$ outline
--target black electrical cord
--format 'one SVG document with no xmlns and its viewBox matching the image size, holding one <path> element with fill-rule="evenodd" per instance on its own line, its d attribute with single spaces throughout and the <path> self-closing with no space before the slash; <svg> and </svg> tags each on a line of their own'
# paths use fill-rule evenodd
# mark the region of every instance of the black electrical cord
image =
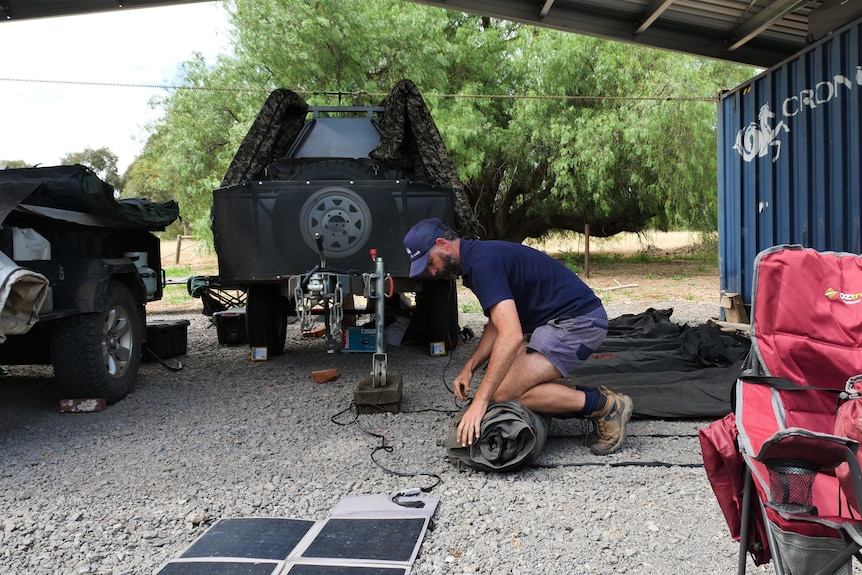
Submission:
<svg viewBox="0 0 862 575">
<path fill-rule="evenodd" d="M 331 422 L 343 426 L 354 424 L 364 433 L 380 440 L 380 444 L 371 451 L 370 458 L 375 464 L 389 474 L 401 477 L 430 477 L 435 481 L 429 486 L 418 488 L 419 492 L 425 493 L 429 493 L 442 482 L 442 478 L 438 475 L 430 472 L 402 472 L 391 469 L 385 466 L 378 461 L 375 456 L 378 451 L 392 452 L 395 448 L 387 443 L 385 435 L 379 434 L 363 427 L 359 420 L 355 402 L 351 402 L 348 407 L 337 413 L 330 418 Z M 350 422 L 341 422 L 337 420 L 338 417 L 347 413 L 351 418 Z M 407 491 L 413 493 L 411 489 L 394 495 L 393 500 L 398 497 L 406 496 Z M 387 411 L 381 406 L 371 406 L 379 408 L 382 412 Z"/>
<path fill-rule="evenodd" d="M 455 410 L 449 413 L 459 413 L 464 406 L 459 405 L 458 400 L 454 393 L 454 389 L 448 384 L 446 376 L 446 370 L 451 366 L 454 356 L 455 349 L 452 345 L 450 339 L 449 346 L 449 357 L 441 372 L 441 376 L 444 387 L 452 396 Z M 469 327 L 465 327 L 458 332 L 464 335 L 465 340 L 473 339 L 475 336 Z M 450 291 L 449 296 L 454 297 L 457 305 L 457 301 L 456 280 L 452 280 L 449 287 Z M 447 339 L 451 336 L 450 330 L 445 330 Z"/>
</svg>

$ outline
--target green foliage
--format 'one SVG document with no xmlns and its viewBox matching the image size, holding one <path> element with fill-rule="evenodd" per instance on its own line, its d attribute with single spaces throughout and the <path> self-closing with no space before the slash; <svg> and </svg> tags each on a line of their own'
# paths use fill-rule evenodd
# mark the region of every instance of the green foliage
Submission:
<svg viewBox="0 0 862 575">
<path fill-rule="evenodd" d="M 0 169 L 7 169 L 28 168 L 33 165 L 22 160 L 0 160 Z"/>
<path fill-rule="evenodd" d="M 164 116 L 149 128 L 150 138 L 142 155 L 129 169 L 127 186 L 158 199 L 178 199 L 183 219 L 197 237 L 209 237 L 209 211 L 213 193 L 267 95 L 278 86 L 300 93 L 311 105 L 378 104 L 396 81 L 411 78 L 423 94 L 462 178 L 462 183 L 487 237 L 521 241 L 556 229 L 582 231 L 587 223 L 595 237 L 648 228 L 716 229 L 716 102 L 709 99 L 753 76 L 753 69 L 393 0 L 230 0 L 227 5 L 234 26 L 233 53 L 210 66 L 199 56 L 183 64 L 180 81 L 190 89 L 172 91 L 152 104 L 163 108 Z"/>
<path fill-rule="evenodd" d="M 483 311 L 481 306 L 478 302 L 474 301 L 463 301 L 459 303 L 460 311 L 464 313 L 482 313 Z"/>
<path fill-rule="evenodd" d="M 87 147 L 82 152 L 69 153 L 60 160 L 61 165 L 71 165 L 78 164 L 83 165 L 89 168 L 101 179 L 105 182 L 113 186 L 118 194 L 123 190 L 123 178 L 120 177 L 117 166 L 118 157 L 107 148 L 105 147 L 94 149 Z"/>
<path fill-rule="evenodd" d="M 480 173 L 463 173 L 480 218 L 491 235 L 519 241 L 553 228 L 580 231 L 589 223 L 594 236 L 608 236 L 623 231 L 638 231 L 650 226 L 661 230 L 680 225 L 697 229 L 714 229 L 716 224 L 716 183 L 715 102 L 691 101 L 692 96 L 708 97 L 750 75 L 751 71 L 661 51 L 645 49 L 550 30 L 519 30 L 519 76 L 524 81 L 513 90 L 520 93 L 554 95 L 559 98 L 512 99 L 505 103 L 505 143 L 498 146 L 493 164 L 484 166 L 493 170 L 494 180 Z M 481 133 L 495 133 L 495 128 L 482 127 Z"/>
<path fill-rule="evenodd" d="M 188 264 L 181 265 L 171 266 L 163 268 L 166 277 L 187 277 L 193 275 L 191 266 L 192 265 Z"/>
</svg>

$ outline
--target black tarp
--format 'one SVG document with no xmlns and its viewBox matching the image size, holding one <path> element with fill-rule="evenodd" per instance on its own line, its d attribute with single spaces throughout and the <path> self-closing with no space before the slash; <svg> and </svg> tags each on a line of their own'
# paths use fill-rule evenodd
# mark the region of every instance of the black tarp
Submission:
<svg viewBox="0 0 862 575">
<path fill-rule="evenodd" d="M 78 164 L 58 166 L 0 170 L 0 213 L 5 215 L 20 205 L 92 215 L 92 223 L 100 223 L 107 227 L 153 231 L 162 230 L 180 216 L 176 201 L 154 202 L 144 199 L 117 200 L 114 196 L 114 188 L 103 181 L 90 169 Z M 53 211 L 51 217 L 62 220 L 60 212 Z M 19 193 L 28 190 L 28 194 Z"/>
<path fill-rule="evenodd" d="M 682 325 L 671 322 L 672 309 L 656 310 L 652 308 L 640 314 L 629 314 L 610 319 L 608 336 L 600 348 L 585 362 L 562 381 L 567 384 L 589 387 L 604 386 L 630 396 L 634 402 L 634 416 L 662 418 L 708 418 L 721 417 L 730 412 L 731 389 L 742 368 L 750 349 L 750 339 L 734 332 L 727 332 L 712 324 Z"/>
</svg>

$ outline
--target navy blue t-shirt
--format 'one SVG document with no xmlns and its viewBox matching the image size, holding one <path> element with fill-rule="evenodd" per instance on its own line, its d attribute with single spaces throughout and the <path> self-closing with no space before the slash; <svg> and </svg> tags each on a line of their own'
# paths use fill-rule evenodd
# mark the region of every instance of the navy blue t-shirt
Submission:
<svg viewBox="0 0 862 575">
<path fill-rule="evenodd" d="M 536 328 L 553 319 L 576 317 L 599 307 L 602 302 L 587 285 L 571 270 L 550 256 L 536 249 L 513 242 L 494 240 L 460 240 L 460 253 L 463 282 L 477 296 L 485 314 L 496 304 L 507 299 L 514 300 L 524 333 L 530 333 Z"/>
</svg>

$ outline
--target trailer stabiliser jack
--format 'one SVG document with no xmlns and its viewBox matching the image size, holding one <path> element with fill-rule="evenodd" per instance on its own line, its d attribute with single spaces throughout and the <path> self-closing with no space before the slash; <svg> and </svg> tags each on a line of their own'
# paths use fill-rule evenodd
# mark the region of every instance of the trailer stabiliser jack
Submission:
<svg viewBox="0 0 862 575">
<path fill-rule="evenodd" d="M 371 256 L 375 263 L 374 287 L 373 292 L 369 294 L 376 298 L 375 324 L 376 328 L 376 350 L 373 356 L 371 375 L 360 380 L 354 394 L 354 402 L 359 413 L 399 412 L 403 386 L 403 379 L 401 375 L 388 373 L 387 356 L 385 349 L 385 313 L 384 288 L 385 276 L 383 259 L 376 254 L 376 250 L 372 249 Z"/>
</svg>

